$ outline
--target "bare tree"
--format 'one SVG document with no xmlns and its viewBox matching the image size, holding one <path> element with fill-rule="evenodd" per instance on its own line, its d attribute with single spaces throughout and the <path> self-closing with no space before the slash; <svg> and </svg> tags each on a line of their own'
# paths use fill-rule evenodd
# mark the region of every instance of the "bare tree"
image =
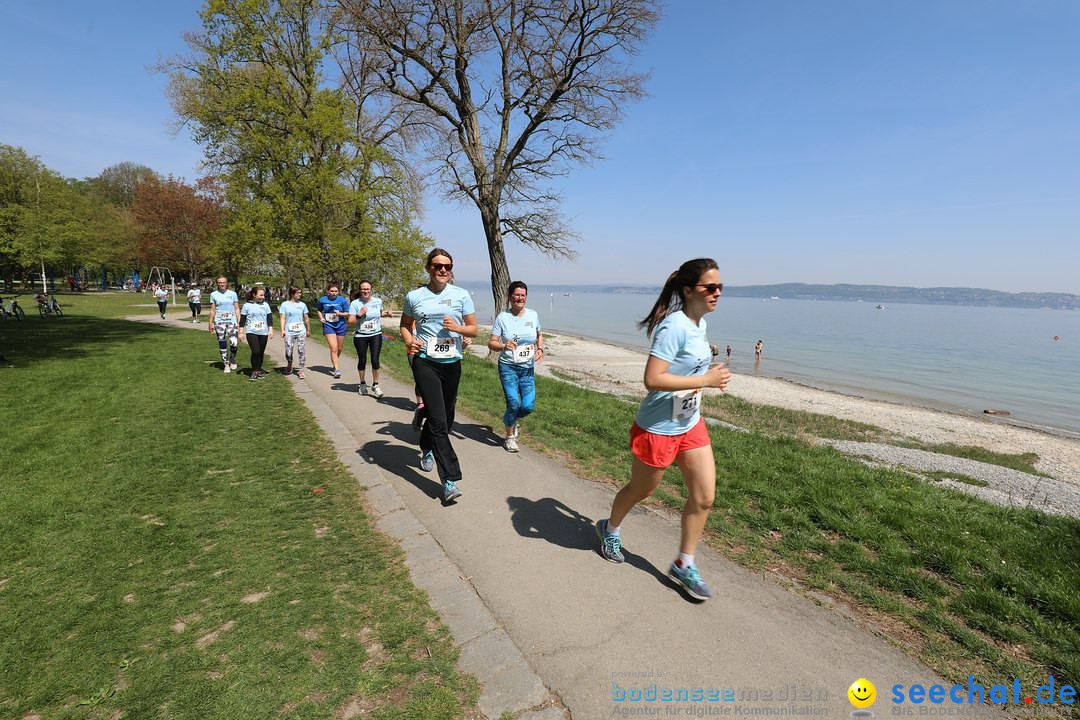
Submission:
<svg viewBox="0 0 1080 720">
<path fill-rule="evenodd" d="M 487 245 L 496 312 L 503 309 L 510 276 L 505 255 L 504 234 L 551 256 L 573 257 L 573 232 L 560 213 L 560 196 L 549 186 L 550 179 L 567 173 L 571 166 L 599 157 L 597 141 L 619 121 L 627 102 L 642 96 L 646 74 L 630 71 L 629 59 L 659 19 L 659 0 L 338 0 L 339 22 L 349 48 L 345 67 L 355 87 L 379 87 L 386 118 L 395 117 L 403 142 L 418 138 L 445 184 L 447 197 L 471 201 L 480 212 Z"/>
</svg>

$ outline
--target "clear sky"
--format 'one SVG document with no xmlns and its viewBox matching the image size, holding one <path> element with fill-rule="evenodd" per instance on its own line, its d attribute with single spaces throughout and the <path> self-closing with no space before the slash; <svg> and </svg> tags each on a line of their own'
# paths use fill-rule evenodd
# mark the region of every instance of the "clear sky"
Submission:
<svg viewBox="0 0 1080 720">
<path fill-rule="evenodd" d="M 682 260 L 704 254 L 718 259 L 726 283 L 821 282 L 976 286 L 1011 291 L 1080 292 L 1080 3 L 1073 0 L 762 0 L 669 0 L 664 19 L 635 62 L 652 73 L 648 98 L 627 108 L 627 118 L 602 145 L 605 158 L 558 181 L 567 212 L 582 237 L 577 262 L 551 262 L 507 240 L 512 275 L 532 283 L 658 283 Z M 164 77 L 147 71 L 160 57 L 184 51 L 182 33 L 198 28 L 198 2 L 0 0 L 0 143 L 20 146 L 66 176 L 91 177 L 115 162 L 131 160 L 193 181 L 202 153 L 183 132 L 172 137 Z M 460 280 L 488 277 L 483 235 L 476 210 L 443 203 L 432 193 L 421 225 L 454 254 Z"/>
</svg>

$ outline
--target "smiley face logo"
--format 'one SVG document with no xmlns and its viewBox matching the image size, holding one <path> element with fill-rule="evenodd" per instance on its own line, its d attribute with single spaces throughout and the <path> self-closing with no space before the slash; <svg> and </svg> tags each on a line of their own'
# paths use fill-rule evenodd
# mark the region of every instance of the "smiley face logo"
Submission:
<svg viewBox="0 0 1080 720">
<path fill-rule="evenodd" d="M 862 709 L 867 708 L 873 704 L 876 698 L 876 690 L 875 686 L 864 678 L 860 678 L 851 685 L 848 690 L 848 697 L 853 706 Z"/>
</svg>

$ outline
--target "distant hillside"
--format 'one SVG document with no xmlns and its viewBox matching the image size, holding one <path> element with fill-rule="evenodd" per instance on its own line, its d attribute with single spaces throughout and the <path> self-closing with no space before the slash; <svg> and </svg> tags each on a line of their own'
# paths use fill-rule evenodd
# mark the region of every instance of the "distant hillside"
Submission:
<svg viewBox="0 0 1080 720">
<path fill-rule="evenodd" d="M 1080 295 L 1061 293 L 1011 293 L 986 289 L 949 287 L 923 288 L 869 285 L 838 284 L 830 285 L 793 283 L 769 285 L 733 286 L 724 288 L 724 294 L 730 297 L 739 297 L 857 301 L 881 303 L 901 303 L 1065 309 L 1080 310 Z M 605 292 L 636 294 L 657 294 L 660 287 L 624 286 L 604 287 Z"/>
</svg>

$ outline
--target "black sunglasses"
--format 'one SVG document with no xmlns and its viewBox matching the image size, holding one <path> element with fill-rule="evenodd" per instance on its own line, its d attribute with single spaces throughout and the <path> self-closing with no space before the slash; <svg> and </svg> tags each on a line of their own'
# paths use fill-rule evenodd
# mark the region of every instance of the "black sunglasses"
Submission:
<svg viewBox="0 0 1080 720">
<path fill-rule="evenodd" d="M 444 270 L 449 272 L 453 270 L 453 263 L 432 263 L 430 267 L 435 271 Z"/>
<path fill-rule="evenodd" d="M 707 294 L 713 294 L 718 292 L 722 294 L 723 287 L 723 283 L 710 283 L 706 284 L 698 284 L 697 287 L 705 288 Z"/>
</svg>

